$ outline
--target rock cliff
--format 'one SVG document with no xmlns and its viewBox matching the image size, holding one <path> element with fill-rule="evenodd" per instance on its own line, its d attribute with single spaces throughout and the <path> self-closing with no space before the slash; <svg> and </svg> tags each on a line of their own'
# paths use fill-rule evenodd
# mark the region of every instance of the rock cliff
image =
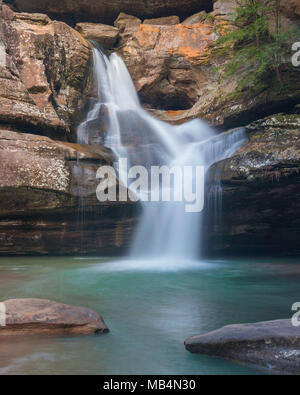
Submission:
<svg viewBox="0 0 300 395">
<path fill-rule="evenodd" d="M 244 91 L 240 96 L 236 95 L 237 87 L 237 76 L 240 71 L 231 77 L 223 79 L 220 66 L 226 63 L 231 54 L 221 55 L 217 49 L 217 40 L 229 29 L 237 29 L 232 14 L 238 3 L 234 0 L 223 0 L 214 2 L 214 9 L 211 13 L 201 12 L 176 25 L 157 25 L 153 20 L 151 24 L 133 24 L 128 20 L 127 30 L 125 25 L 124 32 L 117 50 L 126 62 L 142 101 L 148 109 L 152 109 L 152 114 L 162 120 L 173 123 L 181 123 L 196 117 L 208 120 L 211 124 L 222 127 L 222 129 L 243 125 L 261 117 L 292 107 L 300 98 L 299 70 L 291 65 L 291 60 L 289 59 L 282 65 L 284 77 L 283 86 L 279 84 L 275 77 L 270 81 L 268 89 L 251 92 Z M 299 22 L 297 7 L 290 4 L 286 7 L 282 7 L 281 23 L 288 28 L 297 26 Z M 291 49 L 292 43 L 286 43 Z M 290 58 L 293 53 L 290 49 Z"/>
<path fill-rule="evenodd" d="M 213 1 L 211 0 L 117 0 L 63 0 L 59 2 L 55 0 L 7 0 L 7 2 L 14 5 L 20 11 L 33 13 L 38 12 L 46 13 L 55 18 L 71 23 L 75 21 L 88 22 L 93 22 L 112 23 L 121 12 L 130 13 L 136 16 L 145 18 L 166 16 L 179 14 L 183 16 L 188 16 L 200 9 L 204 9 L 211 10 Z"/>
<path fill-rule="evenodd" d="M 125 60 L 144 106 L 157 117 L 172 123 L 180 123 L 197 117 L 206 119 L 223 129 L 251 124 L 247 128 L 249 143 L 233 157 L 212 168 L 211 177 L 220 172 L 223 189 L 223 221 L 206 228 L 207 245 L 216 245 L 215 252 L 226 253 L 251 251 L 300 253 L 298 246 L 300 222 L 299 217 L 299 109 L 297 105 L 300 97 L 299 68 L 283 65 L 284 91 L 275 83 L 267 90 L 249 96 L 247 92 L 239 98 L 232 98 L 237 85 L 235 76 L 222 81 L 218 67 L 227 60 L 215 52 L 216 40 L 229 28 L 236 28 L 231 14 L 236 4 L 235 0 L 205 1 L 194 0 L 158 2 L 151 0 L 144 2 L 137 0 L 102 2 L 65 0 L 61 2 L 14 0 L 14 10 L 0 1 L 0 254 L 70 254 L 83 253 L 100 254 L 120 251 L 128 246 L 137 216 L 138 206 L 130 202 L 101 204 L 95 199 L 96 171 L 100 164 L 112 164 L 112 154 L 100 147 L 74 145 L 76 128 L 86 109 L 85 98 L 94 96 L 89 84 L 91 73 L 91 47 L 87 39 L 94 39 L 111 51 L 116 50 Z M 286 26 L 299 24 L 299 1 L 282 1 L 282 21 Z M 62 21 L 52 20 L 53 15 Z"/>
<path fill-rule="evenodd" d="M 75 116 L 82 105 L 83 95 L 88 74 L 88 67 L 90 56 L 89 44 L 81 35 L 66 24 L 62 22 L 51 21 L 46 15 L 40 14 L 14 13 L 11 9 L 4 5 L 2 11 L 2 41 L 3 60 L 0 66 L 0 122 L 18 129 L 47 135 L 66 140 L 74 126 Z"/>
<path fill-rule="evenodd" d="M 298 255 L 300 251 L 298 240 L 300 236 L 300 173 L 299 169 L 300 159 L 300 114 L 277 114 L 255 122 L 246 127 L 249 142 L 232 157 L 215 165 L 211 170 L 211 177 L 219 179 L 223 187 L 222 219 L 215 226 L 211 226 L 214 220 L 212 216 L 208 217 L 206 225 L 207 245 L 214 244 L 214 251 L 210 250 L 209 253 L 233 254 L 231 253 L 270 254 L 283 254 Z"/>
<path fill-rule="evenodd" d="M 130 202 L 126 203 L 110 202 L 100 204 L 96 198 L 96 188 L 98 184 L 96 177 L 96 172 L 100 165 L 113 163 L 111 154 L 102 149 L 55 141 L 47 137 L 15 132 L 10 130 L 0 130 L 0 255 L 6 255 L 15 254 L 19 255 L 28 254 L 42 255 L 49 254 L 95 254 L 100 252 L 115 253 L 128 245 L 134 224 L 136 205 Z"/>
</svg>

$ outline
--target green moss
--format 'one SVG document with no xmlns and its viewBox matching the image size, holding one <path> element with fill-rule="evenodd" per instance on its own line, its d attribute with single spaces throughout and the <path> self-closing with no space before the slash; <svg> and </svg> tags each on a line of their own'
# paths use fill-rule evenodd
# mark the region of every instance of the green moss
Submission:
<svg viewBox="0 0 300 395">
<path fill-rule="evenodd" d="M 220 67 L 222 74 L 222 80 L 228 80 L 232 75 L 236 76 L 238 85 L 236 90 L 228 95 L 226 99 L 238 99 L 242 97 L 252 97 L 260 94 L 266 91 L 273 91 L 274 95 L 277 93 L 282 94 L 294 88 L 294 86 L 289 79 L 283 77 L 282 67 L 286 67 L 284 60 L 289 53 L 291 48 L 287 44 L 291 39 L 297 37 L 296 30 L 280 29 L 280 14 L 279 12 L 280 0 L 272 0 L 267 3 L 262 2 L 258 0 L 245 0 L 243 4 L 235 9 L 235 22 L 238 28 L 230 31 L 218 40 L 217 54 L 229 56 L 230 60 Z M 270 20 L 272 17 L 277 27 L 274 32 L 270 33 Z"/>
<path fill-rule="evenodd" d="M 215 23 L 215 19 L 214 14 L 213 16 L 210 12 L 209 15 L 208 13 L 205 19 L 205 22 L 210 24 L 214 24 Z"/>
</svg>

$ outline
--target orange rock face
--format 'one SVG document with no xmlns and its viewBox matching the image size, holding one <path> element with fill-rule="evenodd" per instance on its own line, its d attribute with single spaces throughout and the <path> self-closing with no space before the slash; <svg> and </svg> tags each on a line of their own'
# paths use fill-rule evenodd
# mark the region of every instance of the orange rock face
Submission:
<svg viewBox="0 0 300 395">
<path fill-rule="evenodd" d="M 140 25 L 139 29 L 131 35 L 120 48 L 120 53 L 125 60 L 142 98 L 148 104 L 169 110 L 185 109 L 191 107 L 197 100 L 202 78 L 201 73 L 196 72 L 196 68 L 207 61 L 210 55 L 211 49 L 216 37 L 213 26 L 205 23 L 199 23 L 190 25 L 184 25 L 180 24 L 168 26 L 161 26 L 145 24 Z"/>
<path fill-rule="evenodd" d="M 209 56 L 209 49 L 215 38 L 213 26 L 205 24 L 199 24 L 187 25 L 178 24 L 173 26 L 166 26 L 158 27 L 154 25 L 141 25 L 139 31 L 134 35 L 133 39 L 137 41 L 138 45 L 145 48 L 154 49 L 159 57 L 170 56 L 181 56 L 187 61 L 196 64 L 202 63 Z"/>
<path fill-rule="evenodd" d="M 214 2 L 214 9 L 211 13 L 201 12 L 190 17 L 180 24 L 159 26 L 154 23 L 137 25 L 131 30 L 125 27 L 118 50 L 128 67 L 142 102 L 146 108 L 161 120 L 177 124 L 199 117 L 207 120 L 212 124 L 228 128 L 242 125 L 253 120 L 253 112 L 259 117 L 278 110 L 285 101 L 296 103 L 299 96 L 298 83 L 299 77 L 297 68 L 285 70 L 285 81 L 290 88 L 279 94 L 276 90 L 277 84 L 275 73 L 271 76 L 274 80 L 266 91 L 258 91 L 254 93 L 244 92 L 238 98 L 237 91 L 239 79 L 237 73 L 229 77 L 223 78 L 222 67 L 231 57 L 230 53 L 222 54 L 217 49 L 217 39 L 232 29 L 236 29 L 233 12 L 240 3 L 236 0 L 220 0 Z M 298 16 L 299 0 L 293 0 L 282 11 L 284 15 L 280 16 L 284 26 L 297 26 Z"/>
</svg>

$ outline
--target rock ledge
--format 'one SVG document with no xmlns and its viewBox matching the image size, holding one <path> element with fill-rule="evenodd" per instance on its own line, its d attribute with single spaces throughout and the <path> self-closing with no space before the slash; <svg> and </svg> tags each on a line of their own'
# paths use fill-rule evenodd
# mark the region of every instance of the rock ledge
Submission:
<svg viewBox="0 0 300 395">
<path fill-rule="evenodd" d="M 0 336 L 15 335 L 31 335 L 84 334 L 96 333 L 101 334 L 105 333 L 109 331 L 101 316 L 93 310 L 86 308 L 71 306 L 48 300 L 38 299 L 13 299 L 2 302 L 1 315 L 2 313 L 1 321 L 0 332 Z M 5 314 L 5 319 L 2 315 Z"/>
<path fill-rule="evenodd" d="M 245 324 L 229 325 L 217 330 L 198 336 L 188 338 L 185 342 L 185 347 L 190 352 L 220 357 L 240 363 L 245 363 L 253 365 L 258 365 L 267 368 L 286 373 L 300 373 L 300 328 L 293 326 L 290 319 Z"/>
</svg>

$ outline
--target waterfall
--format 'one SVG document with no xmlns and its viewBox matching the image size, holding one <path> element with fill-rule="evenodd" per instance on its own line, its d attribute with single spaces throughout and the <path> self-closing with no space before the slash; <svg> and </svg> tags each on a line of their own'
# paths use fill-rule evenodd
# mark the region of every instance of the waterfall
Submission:
<svg viewBox="0 0 300 395">
<path fill-rule="evenodd" d="M 170 168 L 176 166 L 182 170 L 186 166 L 202 166 L 205 175 L 212 164 L 229 156 L 245 142 L 245 135 L 242 129 L 229 133 L 218 134 L 203 121 L 197 119 L 178 126 L 172 126 L 156 119 L 144 110 L 140 104 L 135 88 L 129 73 L 122 59 L 114 52 L 109 58 L 97 48 L 93 48 L 95 92 L 96 98 L 93 103 L 85 121 L 78 127 L 78 142 L 84 144 L 103 144 L 112 150 L 116 159 L 116 166 L 118 158 L 126 158 L 129 166 L 141 165 L 150 171 L 151 166 L 166 166 Z M 172 199 L 168 202 L 160 201 L 151 202 L 147 201 L 142 202 L 143 213 L 136 231 L 130 254 L 131 258 L 188 259 L 193 260 L 199 258 L 201 251 L 202 212 L 185 212 L 186 202 Z M 140 189 L 140 197 L 151 196 L 151 188 Z M 215 196 L 220 198 L 221 184 L 215 180 Z M 179 191 L 173 189 L 178 188 L 173 181 L 167 186 L 173 194 Z M 125 183 L 125 174 L 122 169 L 118 169 L 120 181 Z M 193 173 L 188 181 L 193 188 L 196 178 Z"/>
</svg>

